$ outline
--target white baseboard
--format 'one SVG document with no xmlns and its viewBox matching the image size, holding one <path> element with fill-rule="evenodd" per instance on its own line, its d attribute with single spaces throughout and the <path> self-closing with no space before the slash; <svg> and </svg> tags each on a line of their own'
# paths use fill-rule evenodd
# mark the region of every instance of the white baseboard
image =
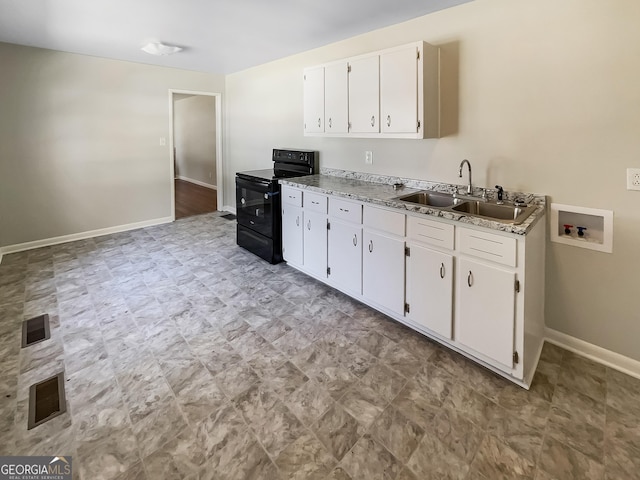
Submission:
<svg viewBox="0 0 640 480">
<path fill-rule="evenodd" d="M 163 217 L 155 219 L 139 222 L 100 229 L 61 236 L 2 247 L 0 247 L 0 262 L 2 258 L 2 255 L 24 251 L 74 241 L 133 230 L 146 227 L 173 222 L 173 217 Z"/>
<path fill-rule="evenodd" d="M 193 179 L 179 175 L 175 177 L 175 178 L 195 184 L 204 187 L 215 190 L 217 190 L 217 186 Z"/>
<path fill-rule="evenodd" d="M 579 339 L 547 327 L 545 330 L 546 340 L 551 343 L 609 367 L 629 375 L 640 379 L 640 361 L 635 360 L 617 353 Z"/>
<path fill-rule="evenodd" d="M 235 216 L 237 212 L 235 206 L 222 206 L 224 207 L 220 210 L 223 211 L 225 211 L 234 214 Z"/>
</svg>

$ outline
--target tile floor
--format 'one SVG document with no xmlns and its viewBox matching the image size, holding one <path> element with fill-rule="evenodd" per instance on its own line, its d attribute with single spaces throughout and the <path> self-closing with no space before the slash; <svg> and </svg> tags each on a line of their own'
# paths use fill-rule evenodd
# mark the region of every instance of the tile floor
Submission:
<svg viewBox="0 0 640 480">
<path fill-rule="evenodd" d="M 75 479 L 326 479 L 341 480 L 506 479 L 640 479 L 640 381 L 547 344 L 531 391 L 525 391 L 372 310 L 282 264 L 273 267 L 235 245 L 235 223 L 209 213 L 154 227 L 8 255 L 0 263 L 0 454 L 73 455 Z M 68 412 L 28 432 L 26 426 L 28 385 L 65 370 Z M 52 340 L 20 350 L 20 321 L 45 312 L 52 316 Z"/>
</svg>

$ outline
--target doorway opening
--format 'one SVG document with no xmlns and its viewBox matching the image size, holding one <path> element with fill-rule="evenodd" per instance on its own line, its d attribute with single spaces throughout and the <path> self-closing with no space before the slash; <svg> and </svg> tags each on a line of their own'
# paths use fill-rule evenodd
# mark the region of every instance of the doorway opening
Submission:
<svg viewBox="0 0 640 480">
<path fill-rule="evenodd" d="M 172 216 L 174 220 L 194 215 L 218 211 L 223 199 L 222 185 L 221 94 L 180 90 L 169 90 L 170 116 L 170 150 L 171 192 Z"/>
</svg>

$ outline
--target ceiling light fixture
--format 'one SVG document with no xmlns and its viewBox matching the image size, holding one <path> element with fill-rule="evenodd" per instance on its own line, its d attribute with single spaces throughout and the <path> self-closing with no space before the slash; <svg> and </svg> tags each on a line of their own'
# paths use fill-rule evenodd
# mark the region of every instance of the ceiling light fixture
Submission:
<svg viewBox="0 0 640 480">
<path fill-rule="evenodd" d="M 141 48 L 144 52 L 152 55 L 159 56 L 165 56 L 173 54 L 179 52 L 183 49 L 181 47 L 169 45 L 166 45 L 160 42 L 149 42 Z"/>
</svg>

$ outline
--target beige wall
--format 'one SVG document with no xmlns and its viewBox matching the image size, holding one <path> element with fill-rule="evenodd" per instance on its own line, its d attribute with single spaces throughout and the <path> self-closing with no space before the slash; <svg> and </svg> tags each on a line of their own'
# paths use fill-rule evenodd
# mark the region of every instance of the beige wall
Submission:
<svg viewBox="0 0 640 480">
<path fill-rule="evenodd" d="M 212 186 L 216 186 L 216 134 L 215 97 L 200 95 L 185 95 L 175 94 L 173 106 L 174 124 L 174 142 L 176 153 L 176 175 L 184 178 L 198 181 Z"/>
<path fill-rule="evenodd" d="M 171 194 L 169 136 L 169 88 L 210 92 L 224 92 L 224 77 L 175 69 L 138 64 L 0 43 L 0 221 L 0 246 L 4 246 L 167 217 L 171 215 Z M 160 137 L 166 137 L 166 146 L 160 146 Z"/>
<path fill-rule="evenodd" d="M 640 3 L 627 0 L 539 0 L 535 1 L 479 0 L 464 5 L 241 72 L 227 77 L 225 205 L 233 205 L 233 173 L 240 169 L 268 167 L 271 147 L 317 148 L 322 166 L 389 174 L 447 182 L 459 182 L 456 169 L 463 158 L 468 158 L 473 165 L 474 184 L 545 193 L 553 202 L 615 210 L 613 255 L 557 244 L 548 244 L 546 318 L 547 326 L 640 361 L 640 316 L 636 304 L 639 288 L 640 255 L 636 254 L 640 231 L 640 193 L 625 190 L 625 168 L 640 166 Z M 441 47 L 443 59 L 443 138 L 432 140 L 378 140 L 303 137 L 302 132 L 302 67 L 421 39 Z M 373 166 L 364 165 L 364 150 L 373 150 Z"/>
</svg>

